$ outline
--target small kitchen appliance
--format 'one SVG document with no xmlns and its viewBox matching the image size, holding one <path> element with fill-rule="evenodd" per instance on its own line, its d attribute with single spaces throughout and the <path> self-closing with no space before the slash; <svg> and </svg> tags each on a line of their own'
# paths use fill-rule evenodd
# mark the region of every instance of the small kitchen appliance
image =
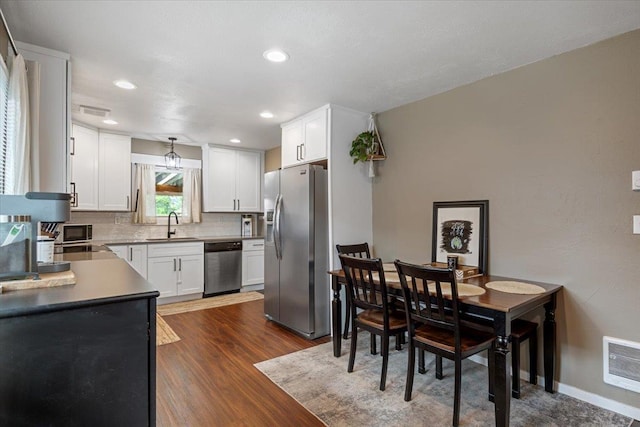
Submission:
<svg viewBox="0 0 640 427">
<path fill-rule="evenodd" d="M 253 234 L 253 219 L 252 215 L 243 215 L 242 217 L 241 228 L 241 236 L 244 237 L 251 237 Z"/>
<path fill-rule="evenodd" d="M 0 271 L 0 276 L 7 278 L 39 277 L 39 273 L 49 273 L 67 271 L 71 268 L 69 262 L 38 263 L 38 236 L 40 229 L 39 222 L 62 223 L 70 220 L 70 195 L 65 193 L 29 192 L 23 195 L 8 195 L 0 194 L 0 216 L 22 216 L 22 218 L 28 218 L 30 234 L 28 239 L 24 239 L 28 261 L 21 272 L 11 271 Z M 11 251 L 0 251 L 1 257 Z"/>
</svg>

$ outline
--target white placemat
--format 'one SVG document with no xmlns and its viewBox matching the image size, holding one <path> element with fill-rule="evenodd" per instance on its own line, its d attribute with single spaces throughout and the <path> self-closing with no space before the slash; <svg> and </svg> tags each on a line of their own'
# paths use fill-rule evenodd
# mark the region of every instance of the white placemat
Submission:
<svg viewBox="0 0 640 427">
<path fill-rule="evenodd" d="M 457 286 L 458 293 L 458 297 L 466 297 L 483 295 L 486 291 L 482 288 L 478 286 L 464 283 L 458 283 Z M 443 296 L 451 296 L 451 285 L 448 283 L 442 283 L 441 285 Z M 436 287 L 435 283 L 428 283 L 429 293 L 436 295 Z"/>
<path fill-rule="evenodd" d="M 537 285 L 520 282 L 512 281 L 494 281 L 486 283 L 486 288 L 502 292 L 516 294 L 540 294 L 545 292 L 545 289 Z"/>
</svg>

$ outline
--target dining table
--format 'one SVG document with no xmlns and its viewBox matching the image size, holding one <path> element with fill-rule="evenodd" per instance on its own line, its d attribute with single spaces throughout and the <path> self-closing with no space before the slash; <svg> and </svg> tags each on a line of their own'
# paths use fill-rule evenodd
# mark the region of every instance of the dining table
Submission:
<svg viewBox="0 0 640 427">
<path fill-rule="evenodd" d="M 481 288 L 470 294 L 482 294 L 471 296 L 459 296 L 459 307 L 464 314 L 485 319 L 491 324 L 495 338 L 495 350 L 494 393 L 488 397 L 494 401 L 495 409 L 495 424 L 500 427 L 509 426 L 511 390 L 511 357 L 510 353 L 511 341 L 511 321 L 541 307 L 544 307 L 543 336 L 543 363 L 545 392 L 554 393 L 554 372 L 556 361 L 556 323 L 555 316 L 557 295 L 564 286 L 522 279 L 490 275 L 477 275 L 457 282 Z M 332 304 L 332 334 L 334 357 L 340 357 L 342 340 L 342 311 L 341 290 L 347 283 L 342 269 L 329 271 L 331 278 L 333 295 Z M 385 282 L 390 293 L 402 295 L 402 290 L 397 273 L 389 272 L 385 274 Z M 520 291 L 516 285 L 513 289 L 506 288 L 501 290 L 493 288 L 496 283 L 519 285 L 533 285 L 538 293 L 513 293 Z"/>
</svg>

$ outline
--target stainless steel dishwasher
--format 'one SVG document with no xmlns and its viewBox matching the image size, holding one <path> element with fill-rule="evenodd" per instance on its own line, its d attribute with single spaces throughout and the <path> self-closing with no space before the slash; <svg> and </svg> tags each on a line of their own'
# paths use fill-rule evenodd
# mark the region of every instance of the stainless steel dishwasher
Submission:
<svg viewBox="0 0 640 427">
<path fill-rule="evenodd" d="M 205 297 L 226 293 L 236 292 L 240 290 L 242 277 L 242 241 L 228 241 L 226 242 L 205 242 L 204 247 L 205 288 L 204 293 Z"/>
</svg>

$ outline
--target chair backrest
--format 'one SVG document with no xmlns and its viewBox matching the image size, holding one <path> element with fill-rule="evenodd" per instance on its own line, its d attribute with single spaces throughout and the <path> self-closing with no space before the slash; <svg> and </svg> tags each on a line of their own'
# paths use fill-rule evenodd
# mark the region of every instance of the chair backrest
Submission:
<svg viewBox="0 0 640 427">
<path fill-rule="evenodd" d="M 338 254 L 342 254 L 355 257 L 364 258 L 371 258 L 368 243 L 364 243 L 345 245 L 341 245 L 337 244 L 336 247 Z"/>
<path fill-rule="evenodd" d="M 394 263 L 400 279 L 405 301 L 405 308 L 412 321 L 409 326 L 410 332 L 415 322 L 455 332 L 456 338 L 456 347 L 459 348 L 459 328 L 460 322 L 458 306 L 458 297 L 456 277 L 454 270 L 410 264 L 396 260 Z"/>
<path fill-rule="evenodd" d="M 352 314 L 355 314 L 356 308 L 367 309 L 377 309 L 384 310 L 385 316 L 387 322 L 388 306 L 387 290 L 382 261 L 381 259 L 377 258 L 372 259 L 355 257 L 341 254 L 339 256 L 347 283 L 347 297 L 349 298 Z"/>
</svg>

